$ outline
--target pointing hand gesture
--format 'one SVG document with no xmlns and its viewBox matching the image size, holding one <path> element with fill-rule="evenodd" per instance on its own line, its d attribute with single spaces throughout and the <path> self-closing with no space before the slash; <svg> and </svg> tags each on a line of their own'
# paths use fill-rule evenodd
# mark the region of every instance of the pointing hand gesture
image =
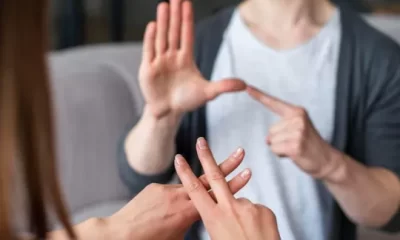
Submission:
<svg viewBox="0 0 400 240">
<path fill-rule="evenodd" d="M 334 150 L 329 144 L 325 142 L 314 127 L 305 109 L 288 103 L 262 92 L 254 87 L 248 87 L 247 90 L 250 96 L 261 103 L 270 110 L 281 117 L 281 121 L 271 127 L 267 139 L 267 143 L 273 152 L 279 156 L 290 158 L 304 171 L 316 178 L 325 178 L 333 169 L 331 158 L 331 154 Z"/>
<path fill-rule="evenodd" d="M 140 68 L 139 79 L 141 89 L 148 107 L 155 117 L 160 118 L 167 114 L 180 115 L 185 112 L 193 110 L 224 93 L 245 90 L 246 86 L 244 82 L 236 79 L 227 79 L 214 82 L 210 82 L 204 79 L 193 60 L 194 33 L 193 14 L 192 5 L 190 1 L 175 0 L 170 0 L 170 4 L 163 2 L 158 5 L 156 22 L 150 22 L 147 27 L 144 39 L 143 56 L 142 63 Z"/>
<path fill-rule="evenodd" d="M 215 196 L 216 201 L 211 198 L 207 191 L 193 173 L 185 160 L 182 156 L 177 156 L 175 161 L 177 172 L 191 200 L 200 214 L 207 230 L 213 240 L 275 240 L 280 239 L 274 214 L 267 208 L 261 205 L 255 204 L 246 199 L 235 199 L 227 183 L 223 174 L 218 167 L 206 142 L 204 139 L 198 139 L 197 152 L 205 173 L 207 179 Z"/>
</svg>

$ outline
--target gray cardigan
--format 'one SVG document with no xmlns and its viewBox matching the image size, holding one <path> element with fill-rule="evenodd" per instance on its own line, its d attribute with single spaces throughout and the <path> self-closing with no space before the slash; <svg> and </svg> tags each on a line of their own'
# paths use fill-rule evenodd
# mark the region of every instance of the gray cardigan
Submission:
<svg viewBox="0 0 400 240">
<path fill-rule="evenodd" d="M 340 7 L 342 27 L 342 34 L 339 63 L 337 78 L 335 124 L 332 145 L 365 165 L 387 168 L 400 176 L 400 47 L 392 40 L 367 24 L 358 14 L 344 7 Z M 195 59 L 200 70 L 206 79 L 210 78 L 218 51 L 221 44 L 224 31 L 230 21 L 234 7 L 222 11 L 200 23 L 197 27 L 196 34 Z M 199 175 L 203 172 L 196 155 L 195 142 L 198 137 L 207 135 L 205 105 L 197 110 L 187 114 L 184 118 L 176 139 L 177 152 L 181 154 L 187 158 L 194 172 Z M 154 182 L 161 183 L 167 183 L 172 177 L 174 170 L 173 166 L 167 171 L 155 176 L 142 176 L 129 167 L 123 148 L 121 147 L 119 166 L 121 177 L 135 195 L 147 185 Z M 356 240 L 355 226 L 345 215 L 336 203 L 330 240 Z M 400 231 L 400 212 L 382 229 L 391 232 Z M 199 223 L 196 223 L 188 234 L 188 239 L 193 240 L 198 239 L 197 229 Z"/>
</svg>

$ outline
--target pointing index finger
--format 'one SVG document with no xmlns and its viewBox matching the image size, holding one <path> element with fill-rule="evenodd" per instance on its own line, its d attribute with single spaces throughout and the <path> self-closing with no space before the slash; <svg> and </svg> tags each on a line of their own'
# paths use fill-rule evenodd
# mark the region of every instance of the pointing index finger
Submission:
<svg viewBox="0 0 400 240">
<path fill-rule="evenodd" d="M 247 90 L 247 91 L 251 97 L 258 101 L 275 113 L 281 116 L 285 116 L 289 115 L 292 111 L 294 107 L 294 106 L 279 99 L 263 92 L 254 87 L 248 85 Z"/>
</svg>

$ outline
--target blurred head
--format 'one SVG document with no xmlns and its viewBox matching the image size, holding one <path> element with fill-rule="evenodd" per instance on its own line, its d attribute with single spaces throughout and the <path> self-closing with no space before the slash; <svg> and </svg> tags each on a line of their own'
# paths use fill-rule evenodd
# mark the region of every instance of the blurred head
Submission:
<svg viewBox="0 0 400 240">
<path fill-rule="evenodd" d="M 0 233 L 1 239 L 13 239 L 17 237 L 14 231 L 12 210 L 14 201 L 11 187 L 17 175 L 22 176 L 24 191 L 26 198 L 30 230 L 34 237 L 42 239 L 46 237 L 46 232 L 48 228 L 48 213 L 54 214 L 65 227 L 72 238 L 72 231 L 59 188 L 55 163 L 55 151 L 50 94 L 45 55 L 47 48 L 47 0 L 0 0 Z M 17 173 L 13 170 L 15 166 L 19 166 Z"/>
</svg>

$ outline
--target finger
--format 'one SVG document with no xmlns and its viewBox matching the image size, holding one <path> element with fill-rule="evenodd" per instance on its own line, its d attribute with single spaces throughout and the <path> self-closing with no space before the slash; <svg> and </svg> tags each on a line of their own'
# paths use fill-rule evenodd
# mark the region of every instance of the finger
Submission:
<svg viewBox="0 0 400 240">
<path fill-rule="evenodd" d="M 245 154 L 244 150 L 242 148 L 238 148 L 233 154 L 232 153 L 228 159 L 227 159 L 221 164 L 219 166 L 224 176 L 226 176 L 230 174 L 232 172 L 240 165 L 244 158 Z M 210 186 L 207 180 L 207 178 L 205 174 L 203 174 L 199 179 L 202 183 L 205 188 L 209 190 Z"/>
<path fill-rule="evenodd" d="M 156 29 L 156 23 L 153 21 L 147 25 L 144 38 L 143 49 L 143 61 L 147 63 L 148 63 L 152 62 L 155 56 L 155 49 Z"/>
<path fill-rule="evenodd" d="M 196 208 L 199 212 L 202 218 L 207 218 L 207 214 L 215 205 L 215 203 L 201 183 L 199 179 L 196 177 L 183 157 L 178 154 L 175 159 L 175 165 L 176 171 L 183 185 L 189 196 Z"/>
<path fill-rule="evenodd" d="M 301 132 L 298 130 L 293 130 L 295 131 L 289 130 L 284 130 L 280 132 L 269 136 L 268 135 L 267 143 L 270 145 L 274 145 L 286 142 L 299 140 L 301 137 Z"/>
<path fill-rule="evenodd" d="M 232 194 L 227 183 L 223 174 L 220 169 L 216 163 L 214 158 L 211 152 L 205 139 L 203 138 L 199 138 L 196 145 L 197 153 L 206 176 L 209 183 L 215 195 L 218 202 L 226 206 L 233 198 Z"/>
<path fill-rule="evenodd" d="M 229 188 L 232 194 L 233 195 L 237 193 L 239 191 L 248 183 L 251 178 L 252 174 L 250 169 L 246 169 L 243 171 L 228 182 Z"/>
<path fill-rule="evenodd" d="M 228 182 L 229 187 L 232 194 L 233 195 L 237 193 L 239 191 L 248 183 L 251 178 L 251 173 L 250 169 L 246 169 L 243 171 Z M 211 189 L 211 191 L 209 191 L 210 196 L 216 201 L 216 198 L 214 193 Z"/>
<path fill-rule="evenodd" d="M 184 1 L 182 5 L 182 14 L 181 35 L 181 48 L 185 54 L 186 55 L 191 59 L 193 58 L 194 36 L 194 22 L 193 9 L 191 1 Z"/>
<path fill-rule="evenodd" d="M 168 25 L 169 19 L 169 4 L 168 4 L 164 2 L 158 5 L 157 16 L 157 23 L 156 30 L 157 28 L 156 39 L 156 50 L 157 54 L 161 54 L 165 52 L 167 48 L 167 39 L 168 31 L 169 23 Z"/>
<path fill-rule="evenodd" d="M 285 157 L 290 157 L 292 149 L 291 142 L 287 141 L 286 142 L 282 142 L 277 144 L 272 144 L 270 147 L 270 148 L 272 152 L 280 157 L 284 158 Z"/>
<path fill-rule="evenodd" d="M 246 89 L 246 84 L 244 81 L 236 79 L 224 79 L 226 80 L 222 80 L 215 82 L 213 82 L 209 83 L 205 90 L 208 99 L 211 100 L 215 98 L 224 93 L 242 91 Z"/>
<path fill-rule="evenodd" d="M 236 201 L 242 204 L 248 204 L 246 205 L 253 204 L 249 199 L 245 198 L 239 198 L 235 200 L 238 200 Z"/>
<path fill-rule="evenodd" d="M 288 119 L 280 121 L 279 122 L 270 127 L 269 131 L 269 135 L 273 135 L 286 130 L 291 130 L 295 129 L 296 126 L 297 128 L 297 124 L 296 124 L 298 120 L 296 119 Z"/>
<path fill-rule="evenodd" d="M 247 91 L 251 97 L 263 104 L 273 112 L 283 117 L 289 115 L 292 111 L 295 106 L 294 106 L 279 99 L 269 95 L 253 87 L 249 86 L 248 85 L 247 90 Z"/>
<path fill-rule="evenodd" d="M 179 48 L 179 41 L 181 29 L 181 18 L 182 14 L 181 5 L 181 0 L 170 0 L 170 25 L 169 25 L 168 48 L 171 50 L 175 50 Z"/>
</svg>

